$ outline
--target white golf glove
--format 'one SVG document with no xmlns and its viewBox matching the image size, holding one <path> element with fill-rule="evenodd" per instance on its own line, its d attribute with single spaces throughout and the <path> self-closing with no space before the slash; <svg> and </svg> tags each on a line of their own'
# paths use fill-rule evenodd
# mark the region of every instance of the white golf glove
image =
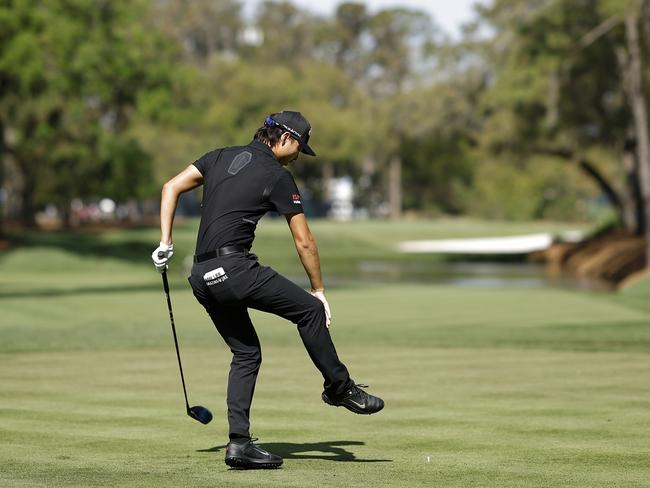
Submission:
<svg viewBox="0 0 650 488">
<path fill-rule="evenodd" d="M 326 299 L 323 291 L 317 291 L 311 291 L 312 295 L 317 298 L 323 303 L 326 314 L 326 327 L 328 328 L 330 327 L 331 319 L 331 313 L 329 305 L 327 299 Z"/>
<path fill-rule="evenodd" d="M 160 244 L 153 252 L 151 256 L 156 270 L 160 273 L 164 272 L 167 268 L 169 259 L 173 256 L 173 244 L 167 245 L 160 241 Z"/>
</svg>

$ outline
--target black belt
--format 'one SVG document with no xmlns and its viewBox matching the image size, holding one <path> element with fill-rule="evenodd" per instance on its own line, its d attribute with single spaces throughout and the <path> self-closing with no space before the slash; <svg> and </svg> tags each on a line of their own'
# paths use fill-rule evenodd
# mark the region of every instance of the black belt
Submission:
<svg viewBox="0 0 650 488">
<path fill-rule="evenodd" d="M 200 254 L 194 256 L 194 262 L 199 263 L 207 260 L 226 255 L 239 252 L 246 252 L 250 251 L 246 247 L 237 245 L 227 246 L 215 250 Z"/>
</svg>

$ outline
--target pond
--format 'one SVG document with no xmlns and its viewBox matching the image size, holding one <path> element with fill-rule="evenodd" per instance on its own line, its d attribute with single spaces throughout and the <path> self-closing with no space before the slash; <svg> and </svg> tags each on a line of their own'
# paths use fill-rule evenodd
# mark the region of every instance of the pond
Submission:
<svg viewBox="0 0 650 488">
<path fill-rule="evenodd" d="M 362 261 L 358 262 L 356 273 L 352 276 L 327 275 L 326 280 L 330 285 L 343 284 L 353 282 L 386 282 L 390 283 L 403 282 L 427 283 L 477 288 L 522 287 L 550 287 L 584 289 L 600 291 L 606 291 L 614 289 L 610 284 L 594 280 L 577 279 L 573 277 L 552 275 L 543 264 L 526 262 L 466 261 Z"/>
</svg>

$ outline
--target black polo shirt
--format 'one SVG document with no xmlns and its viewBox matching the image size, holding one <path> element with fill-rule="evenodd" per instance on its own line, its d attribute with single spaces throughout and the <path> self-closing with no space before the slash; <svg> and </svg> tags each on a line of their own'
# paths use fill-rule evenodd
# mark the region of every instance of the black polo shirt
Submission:
<svg viewBox="0 0 650 488">
<path fill-rule="evenodd" d="M 202 211 L 195 253 L 200 254 L 230 245 L 240 245 L 250 248 L 253 242 L 257 223 L 268 211 L 273 210 L 281 214 L 294 214 L 303 212 L 299 191 L 291 174 L 278 161 L 268 145 L 253 140 L 249 145 L 223 148 L 209 152 L 192 164 L 204 175 Z"/>
</svg>

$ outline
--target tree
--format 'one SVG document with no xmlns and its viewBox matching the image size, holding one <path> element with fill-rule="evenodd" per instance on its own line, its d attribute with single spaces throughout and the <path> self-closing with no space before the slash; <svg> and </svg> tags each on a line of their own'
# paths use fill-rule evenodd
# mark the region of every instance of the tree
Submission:
<svg viewBox="0 0 650 488">
<path fill-rule="evenodd" d="M 255 27 L 259 30 L 262 42 L 249 53 L 251 59 L 266 66 L 276 63 L 289 67 L 296 67 L 306 60 L 317 59 L 318 48 L 322 43 L 323 30 L 327 24 L 326 19 L 299 8 L 289 1 L 278 1 L 264 0 L 256 13 Z"/>
<path fill-rule="evenodd" d="M 421 11 L 399 8 L 385 9 L 371 15 L 362 4 L 344 3 L 338 6 L 327 44 L 331 49 L 334 63 L 356 81 L 357 86 L 364 91 L 368 99 L 362 106 L 362 117 L 369 122 L 367 129 L 369 150 L 365 157 L 363 166 L 366 179 L 372 179 L 376 172 L 383 172 L 385 177 L 384 184 L 393 218 L 399 218 L 402 208 L 402 160 L 400 150 L 410 129 L 400 114 L 399 101 L 403 100 L 401 95 L 409 83 L 414 82 L 418 74 L 415 68 L 426 52 L 435 34 L 435 28 L 427 15 Z"/>
<path fill-rule="evenodd" d="M 520 155 L 524 161 L 527 154 L 545 154 L 573 162 L 598 186 L 629 229 L 645 236 L 650 243 L 650 151 L 645 94 L 647 87 L 642 61 L 650 52 L 644 52 L 638 26 L 644 10 L 648 16 L 648 2 L 639 0 L 623 2 L 587 0 L 546 3 L 533 6 L 507 0 L 500 0 L 482 11 L 482 17 L 500 30 L 490 43 L 494 53 L 494 82 L 485 99 L 488 114 L 483 142 L 494 151 Z M 650 245 L 646 256 L 650 263 Z M 519 8 L 520 16 L 512 15 Z"/>
<path fill-rule="evenodd" d="M 524 169 L 535 175 L 535 166 L 527 163 L 542 156 L 567 162 L 587 176 L 621 213 L 624 206 L 622 195 L 628 194 L 622 186 L 621 151 L 628 136 L 629 113 L 623 94 L 621 80 L 610 68 L 617 65 L 616 46 L 623 42 L 623 34 L 601 9 L 602 3 L 595 0 L 582 0 L 574 2 L 528 3 L 499 0 L 481 11 L 481 18 L 497 32 L 484 46 L 481 54 L 492 82 L 482 98 L 485 121 L 480 143 L 489 154 L 501 155 L 505 161 L 514 160 L 513 171 Z"/>
<path fill-rule="evenodd" d="M 242 15 L 242 3 L 237 0 L 154 0 L 150 20 L 153 26 L 179 47 L 178 53 L 182 54 L 181 59 L 193 64 L 204 66 L 213 54 L 238 55 L 243 45 L 245 27 Z"/>
<path fill-rule="evenodd" d="M 648 115 L 642 68 L 642 60 L 638 26 L 639 22 L 639 4 L 636 9 L 626 11 L 625 22 L 626 45 L 630 62 L 624 64 L 624 80 L 634 123 L 634 132 L 636 136 L 636 150 L 638 179 L 642 203 L 642 213 L 639 227 L 646 236 L 646 264 L 650 267 L 650 135 L 648 129 Z"/>
<path fill-rule="evenodd" d="M 146 194 L 150 178 L 149 160 L 136 141 L 126 133 L 133 112 L 143 91 L 158 89 L 167 83 L 168 64 L 164 61 L 170 50 L 156 35 L 139 28 L 139 22 L 146 11 L 146 2 L 138 1 L 125 4 L 107 1 L 77 0 L 72 1 L 54 0 L 46 3 L 34 1 L 12 1 L 0 11 L 2 38 L 0 53 L 0 77 L 3 89 L 0 98 L 0 126 L 4 127 L 2 145 L 9 160 L 19 171 L 22 181 L 22 222 L 28 225 L 33 224 L 37 205 L 48 202 L 57 203 L 66 214 L 71 197 L 109 196 L 121 198 Z"/>
</svg>

